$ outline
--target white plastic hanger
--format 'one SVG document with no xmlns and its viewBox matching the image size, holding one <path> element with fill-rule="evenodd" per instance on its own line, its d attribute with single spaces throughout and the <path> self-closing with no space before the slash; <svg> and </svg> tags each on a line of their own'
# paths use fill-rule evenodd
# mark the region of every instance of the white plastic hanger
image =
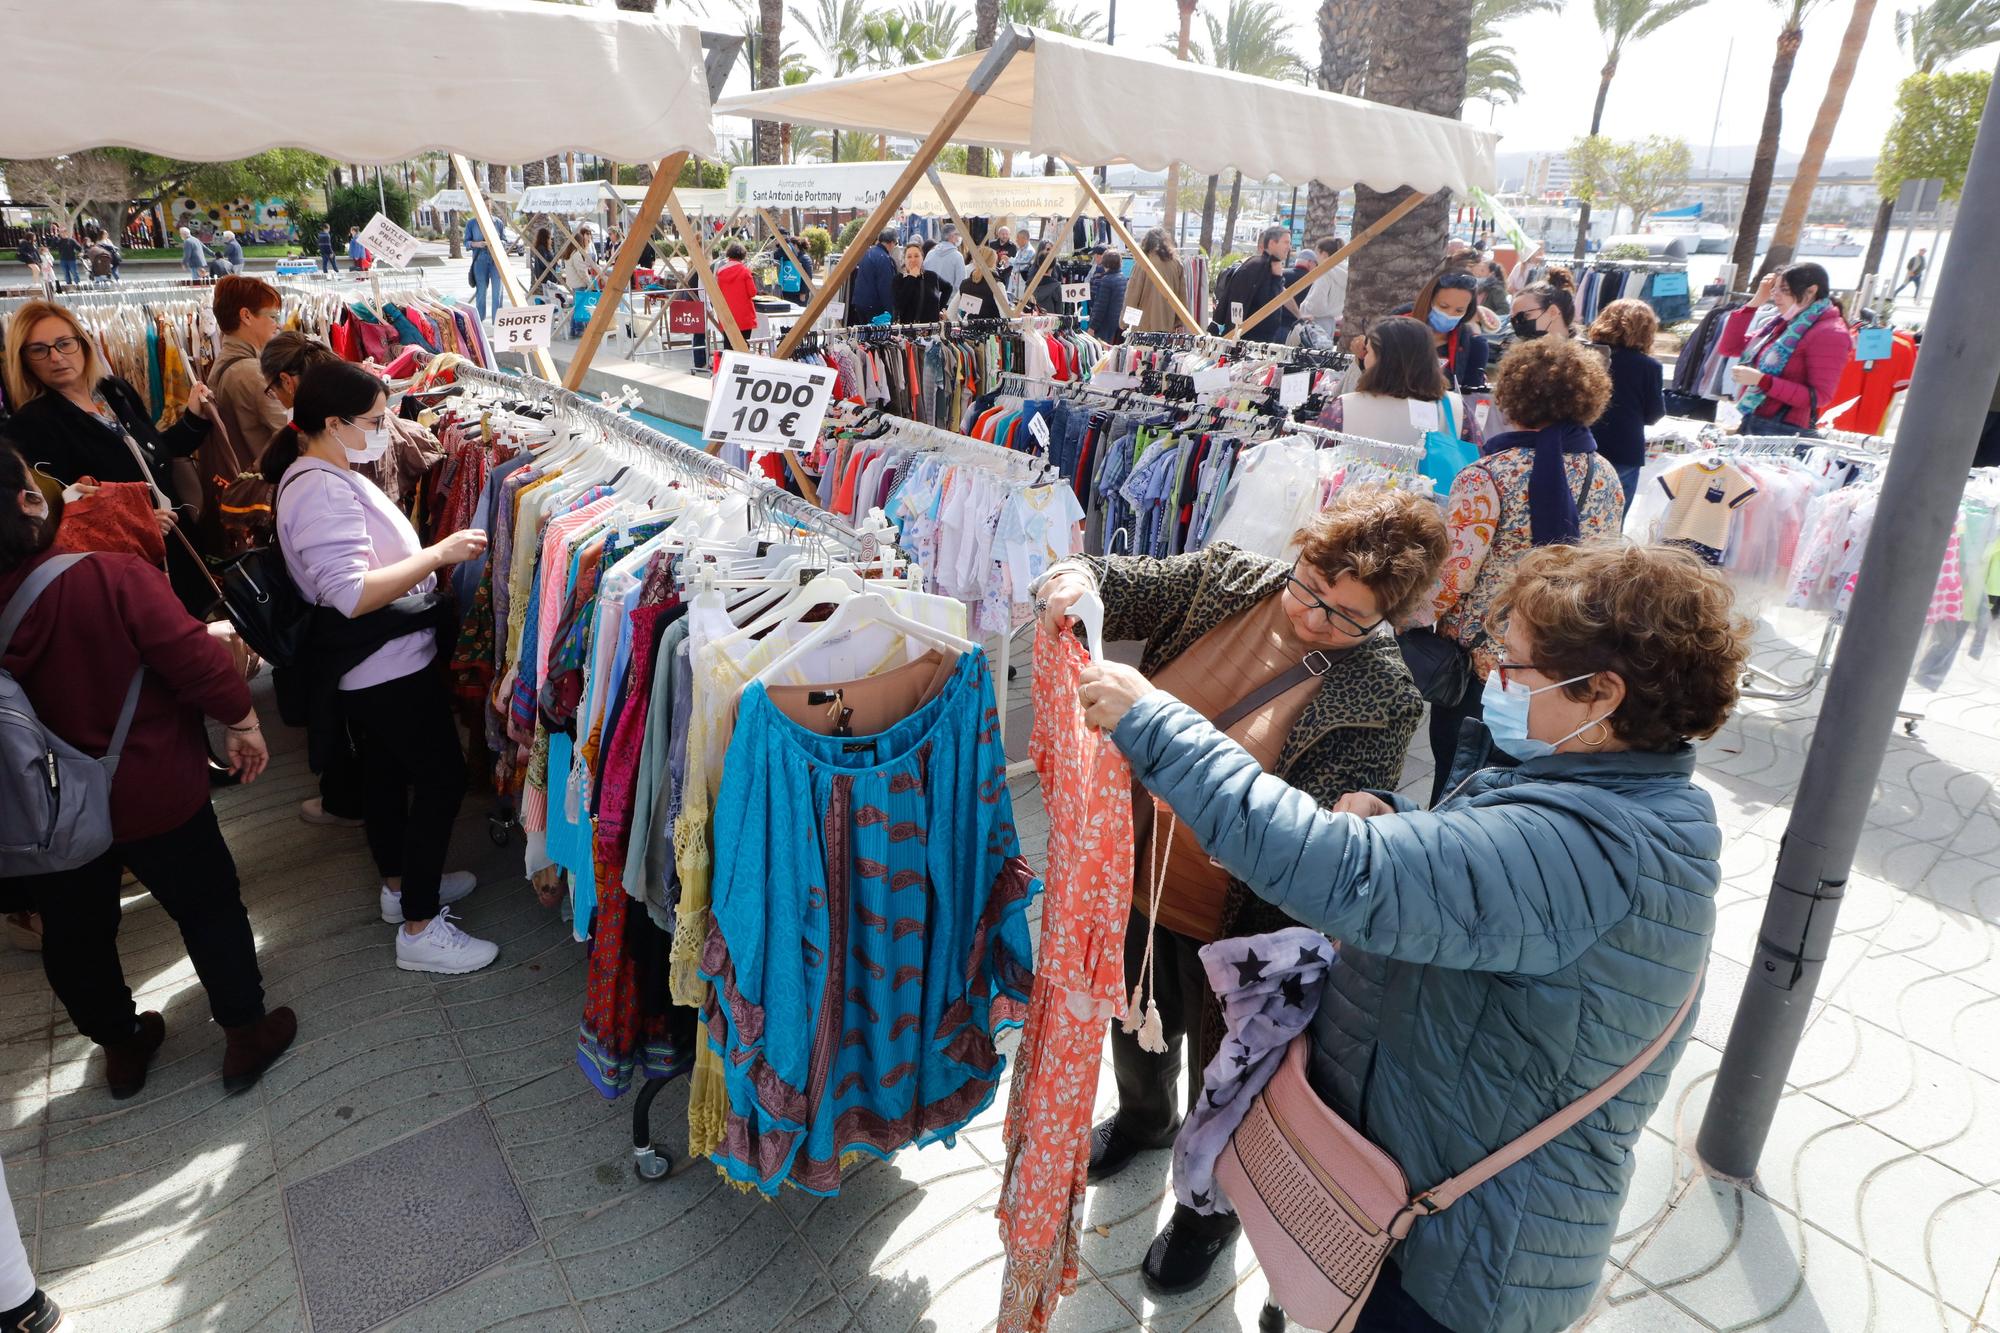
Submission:
<svg viewBox="0 0 2000 1333">
<path fill-rule="evenodd" d="M 1084 626 L 1088 650 L 1094 663 L 1104 662 L 1103 639 L 1104 606 L 1099 595 L 1095 590 L 1085 590 L 1069 608 L 1069 614 Z"/>
<path fill-rule="evenodd" d="M 913 639 L 949 649 L 960 654 L 971 653 L 977 645 L 949 632 L 911 619 L 901 614 L 879 593 L 870 592 L 851 596 L 838 607 L 832 616 L 817 626 L 757 675 L 757 681 L 770 682 L 820 644 L 848 631 L 866 625 L 877 625 L 895 629 Z"/>
</svg>

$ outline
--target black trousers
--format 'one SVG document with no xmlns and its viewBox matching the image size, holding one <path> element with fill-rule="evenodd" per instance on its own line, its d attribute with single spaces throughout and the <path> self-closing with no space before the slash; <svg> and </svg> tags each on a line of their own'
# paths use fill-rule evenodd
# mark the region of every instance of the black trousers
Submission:
<svg viewBox="0 0 2000 1333">
<path fill-rule="evenodd" d="M 1154 987 L 1167 1049 L 1157 1054 L 1140 1047 L 1136 1034 L 1126 1033 L 1115 1019 L 1111 1025 L 1112 1054 L 1118 1098 L 1117 1121 L 1122 1131 L 1139 1140 L 1150 1140 L 1166 1133 L 1176 1119 L 1175 1082 L 1186 1064 L 1188 1083 L 1182 1111 L 1193 1110 L 1202 1088 L 1202 1018 L 1208 1002 L 1208 985 L 1198 953 L 1202 943 L 1159 926 L 1154 933 Z M 1139 984 L 1148 928 L 1146 914 L 1135 907 L 1129 919 L 1123 951 L 1126 991 Z"/>
<path fill-rule="evenodd" d="M 351 728 L 342 722 L 318 775 L 323 810 L 327 815 L 350 819 L 362 819 L 366 816 L 365 780 L 358 746 Z"/>
<path fill-rule="evenodd" d="M 44 927 L 42 959 L 50 984 L 80 1033 L 101 1045 L 125 1041 L 135 1033 L 136 1010 L 116 949 L 121 917 L 119 891 L 122 872 L 128 868 L 178 926 L 217 1023 L 229 1028 L 255 1022 L 266 1013 L 253 936 L 240 894 L 237 871 L 212 805 L 207 803 L 182 826 L 159 836 L 117 844 L 84 866 L 31 880 Z"/>
<path fill-rule="evenodd" d="M 1430 805 L 1435 806 L 1444 795 L 1463 720 L 1482 718 L 1484 682 L 1473 674 L 1466 693 L 1456 705 L 1432 704 L 1428 728 L 1435 769 Z"/>
<path fill-rule="evenodd" d="M 444 680 L 435 663 L 418 672 L 362 690 L 342 691 L 341 701 L 350 728 L 358 740 L 363 784 L 363 817 L 370 850 L 384 879 L 400 877 L 404 920 L 417 923 L 434 917 L 439 909 L 438 892 L 452 830 L 467 786 L 467 769 Z"/>
</svg>

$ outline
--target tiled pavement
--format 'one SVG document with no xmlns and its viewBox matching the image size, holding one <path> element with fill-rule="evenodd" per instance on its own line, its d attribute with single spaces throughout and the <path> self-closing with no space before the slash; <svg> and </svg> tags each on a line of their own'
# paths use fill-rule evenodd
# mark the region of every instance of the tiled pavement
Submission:
<svg viewBox="0 0 2000 1333">
<path fill-rule="evenodd" d="M 300 1043 L 251 1095 L 223 1097 L 217 1075 L 221 1044 L 169 921 L 143 894 L 128 898 L 122 943 L 134 989 L 168 1016 L 169 1039 L 143 1096 L 115 1104 L 101 1088 L 101 1064 L 55 1008 L 32 955 L 0 951 L 0 1157 L 40 1276 L 88 1330 L 362 1328 L 376 1319 L 403 1330 L 979 1330 L 992 1324 L 1001 1268 L 992 1209 L 1001 1176 L 997 1105 L 948 1150 L 936 1147 L 852 1172 L 839 1198 L 755 1202 L 700 1166 L 642 1184 L 629 1164 L 630 1099 L 607 1104 L 581 1079 L 572 1057 L 584 970 L 581 951 L 486 838 L 482 801 L 468 803 L 457 851 L 491 881 L 464 906 L 469 927 L 503 942 L 501 964 L 478 976 L 438 980 L 395 971 L 359 834 L 306 828 L 292 814 L 311 782 L 294 751 L 254 787 L 218 798 L 241 866 L 272 999 L 300 1010 Z M 1929 713 L 1917 737 L 1894 739 L 1842 914 L 1834 958 L 1756 1185 L 1745 1189 L 1704 1177 L 1690 1151 L 1741 982 L 1818 704 L 1753 705 L 1705 750 L 1702 770 L 1730 835 L 1707 1007 L 1666 1102 L 1645 1134 L 1611 1272 L 1585 1325 L 1596 1333 L 1749 1328 L 1927 1333 L 2000 1333 L 2000 726 L 2000 666 L 1961 664 L 1942 696 L 1912 695 Z M 1144 1292 L 1136 1267 L 1168 1204 L 1164 1153 L 1089 1195 L 1083 1287 L 1060 1308 L 1063 1329 L 1253 1329 L 1264 1289 L 1242 1244 L 1201 1291 L 1162 1302 Z M 1037 865 L 1045 828 L 1032 777 L 1016 781 L 1018 819 Z M 684 1132 L 684 1093 L 672 1085 L 653 1110 L 663 1145 Z M 1010 738 L 1021 747 L 1028 722 L 1018 682 Z M 1427 784 L 1421 742 L 1408 778 Z M 1774 641 L 1764 663 L 1800 654 Z"/>
</svg>

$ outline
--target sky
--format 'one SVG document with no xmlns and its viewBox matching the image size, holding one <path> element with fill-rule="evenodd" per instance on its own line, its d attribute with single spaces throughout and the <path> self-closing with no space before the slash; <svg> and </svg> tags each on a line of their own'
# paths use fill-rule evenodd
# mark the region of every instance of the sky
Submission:
<svg viewBox="0 0 2000 1333">
<path fill-rule="evenodd" d="M 1610 93 L 1603 130 L 1616 139 L 1668 133 L 1688 140 L 1698 168 L 1705 164 L 1712 133 L 1721 146 L 1753 146 L 1759 135 L 1781 10 L 1773 0 L 1714 0 L 1628 50 Z M 1502 132 L 1501 153 L 1560 149 L 1587 130 L 1604 49 L 1587 0 L 1567 0 L 1564 12 L 1515 21 L 1502 32 L 1513 48 L 1527 94 L 1519 103 L 1491 110 L 1479 103 L 1468 108 L 1466 120 Z M 1866 44 L 1833 140 L 1833 157 L 1870 157 L 1878 151 L 1891 119 L 1896 86 L 1915 67 L 1894 41 L 1895 0 L 1878 0 Z M 1852 0 L 1818 0 L 1805 25 L 1804 39 L 1785 102 L 1781 148 L 1796 153 L 1804 146 L 1852 10 Z M 1116 0 L 1116 45 L 1156 45 L 1177 30 L 1175 0 Z M 1293 23 L 1294 47 L 1306 60 L 1316 61 L 1315 0 L 1277 0 Z M 1962 68 L 1990 68 L 1995 50 L 1962 61 Z M 1224 0 L 1204 0 L 1195 19 L 1198 34 L 1204 12 L 1223 9 Z M 1109 9 L 1111 0 L 1090 0 L 1092 8 Z"/>
</svg>

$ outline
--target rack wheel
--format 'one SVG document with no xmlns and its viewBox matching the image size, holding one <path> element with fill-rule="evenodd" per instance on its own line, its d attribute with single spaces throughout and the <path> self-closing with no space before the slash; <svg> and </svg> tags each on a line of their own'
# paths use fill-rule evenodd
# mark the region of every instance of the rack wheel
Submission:
<svg viewBox="0 0 2000 1333">
<path fill-rule="evenodd" d="M 1918 723 L 1918 719 L 1906 719 L 1903 724 L 1903 729 L 1908 736 L 1914 737 L 1917 735 Z"/>
<path fill-rule="evenodd" d="M 504 847 L 509 842 L 513 825 L 512 819 L 497 814 L 488 816 L 487 831 L 489 839 L 495 846 Z"/>
<path fill-rule="evenodd" d="M 658 1151 L 649 1145 L 643 1148 L 634 1148 L 634 1171 L 641 1181 L 657 1181 L 666 1177 L 672 1169 L 672 1159 L 670 1154 Z"/>
</svg>

